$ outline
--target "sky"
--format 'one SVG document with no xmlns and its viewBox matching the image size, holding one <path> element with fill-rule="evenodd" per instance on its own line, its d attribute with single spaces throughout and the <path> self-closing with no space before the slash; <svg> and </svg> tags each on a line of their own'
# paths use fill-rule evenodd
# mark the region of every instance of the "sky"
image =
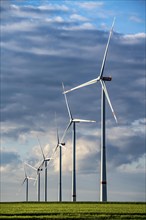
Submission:
<svg viewBox="0 0 146 220">
<path fill-rule="evenodd" d="M 146 44 L 145 21 L 146 13 L 144 0 L 99 1 L 53 0 L 1 0 L 1 65 L 0 69 L 1 75 L 1 149 L 0 201 L 25 201 L 25 184 L 21 185 L 25 177 L 24 170 L 24 161 L 37 168 L 42 160 L 42 156 L 37 136 L 46 156 L 51 156 L 57 143 L 56 132 L 55 113 L 57 117 L 57 126 L 61 137 L 69 121 L 69 117 L 62 92 L 62 81 L 66 90 L 98 77 L 110 28 L 114 17 L 116 17 L 113 33 L 110 44 L 104 72 L 104 76 L 112 76 L 112 81 L 106 83 L 110 98 L 118 120 L 118 125 L 114 119 L 107 102 L 106 105 L 106 141 L 108 201 L 145 201 L 146 159 L 145 127 L 146 123 L 145 99 L 146 79 L 145 73 L 146 65 L 146 56 L 145 52 Z M 96 123 L 81 123 L 77 125 L 76 165 L 77 169 L 77 201 L 99 201 L 100 165 L 100 136 L 101 88 L 99 83 L 72 92 L 67 94 L 68 101 L 74 118 L 97 120 Z M 71 201 L 71 195 L 72 147 L 72 135 L 70 129 L 65 138 L 66 146 L 63 150 L 63 201 Z M 48 166 L 48 201 L 58 201 L 58 196 L 58 150 Z M 37 201 L 37 188 L 33 181 L 29 181 L 29 200 Z M 41 172 L 41 201 L 44 201 L 44 172 Z M 36 171 L 25 165 L 27 176 L 36 177 Z"/>
</svg>

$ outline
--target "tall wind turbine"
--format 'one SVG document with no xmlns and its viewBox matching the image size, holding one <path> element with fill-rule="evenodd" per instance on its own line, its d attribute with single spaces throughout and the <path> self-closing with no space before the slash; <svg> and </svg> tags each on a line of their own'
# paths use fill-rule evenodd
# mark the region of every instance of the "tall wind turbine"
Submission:
<svg viewBox="0 0 146 220">
<path fill-rule="evenodd" d="M 26 172 L 25 166 L 24 164 L 24 169 L 25 177 L 22 183 L 22 186 L 26 181 L 26 202 L 28 202 L 28 184 L 29 180 L 35 180 L 35 178 L 29 177 Z"/>
<path fill-rule="evenodd" d="M 76 123 L 85 122 L 96 122 L 92 120 L 75 119 L 73 118 L 68 102 L 65 92 L 64 86 L 62 83 L 63 89 L 63 91 L 64 95 L 67 108 L 69 116 L 69 118 L 70 120 L 68 125 L 67 128 L 66 128 L 63 136 L 62 139 L 63 140 L 65 136 L 67 131 L 70 128 L 71 124 L 73 129 L 72 131 L 73 151 L 72 156 L 73 154 L 72 161 L 72 201 L 75 202 L 76 202 Z"/>
<path fill-rule="evenodd" d="M 117 118 L 114 111 L 109 97 L 105 83 L 105 81 L 110 81 L 113 79 L 109 76 L 107 77 L 103 76 L 105 64 L 109 46 L 110 41 L 113 30 L 115 19 L 114 17 L 113 23 L 109 34 L 109 35 L 102 63 L 99 75 L 98 77 L 85 83 L 71 89 L 64 92 L 65 94 L 69 92 L 77 89 L 86 86 L 96 83 L 99 81 L 101 84 L 101 170 L 100 189 L 100 201 L 105 202 L 103 201 L 107 201 L 107 191 L 106 172 L 106 153 L 105 132 L 105 96 L 111 109 L 113 115 L 117 123 Z"/>
<path fill-rule="evenodd" d="M 66 146 L 65 145 L 65 143 L 62 143 L 63 141 L 60 142 L 59 136 L 58 132 L 57 121 L 56 122 L 57 136 L 57 145 L 54 152 L 56 152 L 59 147 L 59 202 L 63 201 L 62 200 L 62 147 Z M 56 120 L 56 116 L 55 119 Z"/>
<path fill-rule="evenodd" d="M 41 166 L 40 166 L 37 168 L 36 168 L 25 162 L 25 164 L 33 169 L 37 172 L 37 177 L 38 187 L 37 185 L 38 189 L 38 195 L 37 193 L 38 198 L 38 202 L 40 202 L 40 172 L 43 170 Z M 36 180 L 36 179 L 35 178 L 35 180 Z"/>
<path fill-rule="evenodd" d="M 44 164 L 45 167 L 45 202 L 47 202 L 47 168 L 48 164 L 47 164 L 52 158 L 45 157 L 44 153 L 39 140 L 37 136 L 38 141 L 41 151 L 43 158 L 43 160 L 40 165 L 39 168 L 40 170 L 43 166 Z"/>
</svg>

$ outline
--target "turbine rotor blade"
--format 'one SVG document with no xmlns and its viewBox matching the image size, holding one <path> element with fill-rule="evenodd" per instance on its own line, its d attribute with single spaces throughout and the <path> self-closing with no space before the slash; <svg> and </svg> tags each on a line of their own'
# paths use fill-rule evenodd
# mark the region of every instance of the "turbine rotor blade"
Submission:
<svg viewBox="0 0 146 220">
<path fill-rule="evenodd" d="M 62 94 L 65 94 L 72 91 L 86 86 L 96 83 L 98 81 L 99 81 L 100 78 L 98 78 L 100 77 L 96 78 L 87 82 L 73 88 L 69 90 L 63 92 L 65 93 Z"/>
<path fill-rule="evenodd" d="M 88 120 L 80 119 L 73 119 L 73 122 L 85 122 L 89 123 L 93 122 L 92 123 L 97 121 L 92 120 Z"/>
<path fill-rule="evenodd" d="M 45 160 L 46 159 L 44 159 L 39 166 L 38 169 L 42 168 L 44 164 Z"/>
<path fill-rule="evenodd" d="M 113 21 L 113 22 L 109 35 L 108 40 L 105 51 L 102 63 L 100 73 L 99 77 L 100 75 L 100 79 L 101 78 L 103 74 L 106 60 L 107 55 L 110 41 L 113 30 L 114 25 L 115 21 L 115 17 Z"/>
<path fill-rule="evenodd" d="M 104 82 L 105 81 L 100 80 L 102 88 L 103 89 L 108 102 L 111 109 L 111 110 L 116 122 L 118 123 L 118 121 L 115 113 L 110 100 L 107 90 L 106 86 Z"/>
<path fill-rule="evenodd" d="M 37 175 L 34 182 L 34 186 L 35 186 L 38 180 L 37 176 L 39 175 Z"/>
<path fill-rule="evenodd" d="M 36 180 L 36 179 L 32 177 L 28 177 L 29 180 Z"/>
<path fill-rule="evenodd" d="M 57 142 L 59 145 L 59 139 L 58 128 L 57 129 Z"/>
<path fill-rule="evenodd" d="M 23 163 L 24 167 L 25 178 L 27 178 L 27 172 L 26 174 L 25 163 L 24 165 Z"/>
<path fill-rule="evenodd" d="M 54 154 L 56 152 L 59 146 L 59 144 L 57 144 L 57 146 L 55 147 Z"/>
<path fill-rule="evenodd" d="M 70 127 L 73 121 L 71 120 L 65 130 L 63 135 L 61 139 L 61 143 L 62 143 L 68 130 Z"/>
<path fill-rule="evenodd" d="M 57 124 L 56 111 L 55 113 L 55 118 L 56 126 L 57 140 L 57 145 L 54 151 L 54 154 L 56 152 L 59 146 L 60 141 L 59 138 L 58 128 Z"/>
<path fill-rule="evenodd" d="M 45 161 L 45 156 L 43 152 L 43 150 L 41 146 L 40 141 L 38 137 L 37 135 L 37 139 L 42 153 L 42 155 Z"/>
<path fill-rule="evenodd" d="M 70 120 L 72 120 L 73 119 L 72 115 L 68 102 L 67 97 L 65 93 L 65 91 L 64 84 L 62 82 L 63 92 L 64 95 L 67 108 Z"/>
<path fill-rule="evenodd" d="M 22 186 L 24 184 L 27 178 L 26 176 L 24 180 L 23 179 Z"/>
<path fill-rule="evenodd" d="M 38 170 L 36 168 L 25 162 L 24 161 L 25 164 L 35 170 Z"/>
<path fill-rule="evenodd" d="M 59 145 L 59 138 L 58 129 L 57 122 L 56 111 L 55 113 L 55 122 L 56 128 L 57 138 L 57 142 Z"/>
</svg>

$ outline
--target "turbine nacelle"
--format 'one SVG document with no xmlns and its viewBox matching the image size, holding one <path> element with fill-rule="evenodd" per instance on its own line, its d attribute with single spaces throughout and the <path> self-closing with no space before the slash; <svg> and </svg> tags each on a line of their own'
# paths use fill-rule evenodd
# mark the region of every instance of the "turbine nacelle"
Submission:
<svg viewBox="0 0 146 220">
<path fill-rule="evenodd" d="M 107 77 L 103 76 L 105 77 L 101 77 L 101 80 L 106 81 L 111 81 L 112 79 L 112 77 L 111 76 Z"/>
<path fill-rule="evenodd" d="M 65 146 L 65 142 L 63 143 L 59 143 L 57 144 L 57 148 L 60 147 L 64 147 Z"/>
<path fill-rule="evenodd" d="M 45 158 L 45 161 L 49 161 L 53 158 Z"/>
</svg>

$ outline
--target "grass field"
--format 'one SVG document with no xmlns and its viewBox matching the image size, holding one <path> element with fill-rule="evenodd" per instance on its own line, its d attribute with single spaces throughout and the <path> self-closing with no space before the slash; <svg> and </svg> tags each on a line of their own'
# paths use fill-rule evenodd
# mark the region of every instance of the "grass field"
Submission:
<svg viewBox="0 0 146 220">
<path fill-rule="evenodd" d="M 8 218 L 13 219 L 138 219 L 136 220 L 142 219 L 146 219 L 146 203 L 105 203 L 85 202 L 75 202 L 77 203 L 64 202 L 60 203 L 52 202 L 45 203 L 41 202 L 42 203 L 33 202 L 23 203 L 19 202 L 17 203 L 0 203 L 0 219 L 4 219 Z"/>
</svg>

